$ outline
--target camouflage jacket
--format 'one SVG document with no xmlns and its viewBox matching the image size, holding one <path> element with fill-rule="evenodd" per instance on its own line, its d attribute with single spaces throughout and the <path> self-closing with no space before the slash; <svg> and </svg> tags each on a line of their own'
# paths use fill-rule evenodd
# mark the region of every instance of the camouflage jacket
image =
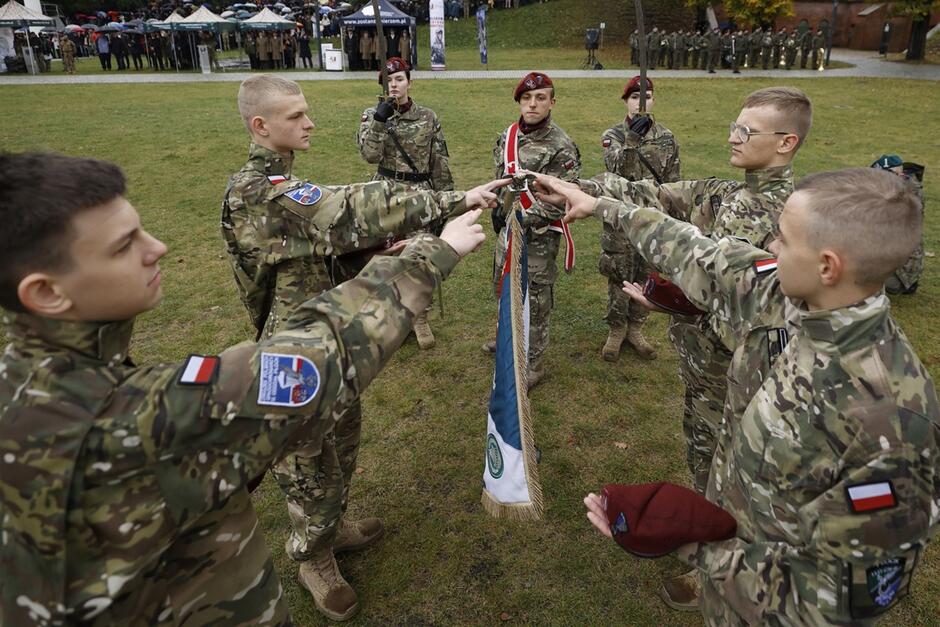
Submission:
<svg viewBox="0 0 940 627">
<path fill-rule="evenodd" d="M 919 244 L 905 263 L 895 271 L 894 276 L 906 290 L 910 288 L 915 284 L 918 283 L 923 273 L 925 257 L 923 238 Z M 909 182 L 915 189 L 922 206 L 922 212 L 926 212 L 924 206 L 925 198 L 922 185 L 916 178 L 909 178 Z"/>
<path fill-rule="evenodd" d="M 606 170 L 631 181 L 651 179 L 661 183 L 678 181 L 680 177 L 679 148 L 672 131 L 656 121 L 646 135 L 641 137 L 629 129 L 627 119 L 619 124 L 606 130 L 601 137 Z M 640 159 L 640 155 L 644 158 L 646 163 Z"/>
<path fill-rule="evenodd" d="M 136 366 L 127 357 L 133 322 L 97 323 L 58 321 L 22 314 L 6 314 L 4 321 L 11 342 L 0 360 L 0 578 L 0 624 L 12 626 L 82 624 L 99 625 L 284 624 L 289 621 L 286 601 L 245 486 L 295 443 L 333 427 L 335 410 L 360 395 L 411 330 L 414 316 L 429 304 L 433 288 L 457 264 L 457 255 L 443 240 L 424 234 L 397 257 L 378 257 L 355 279 L 301 305 L 279 334 L 259 344 L 242 343 L 206 360 L 193 355 L 184 363 Z"/>
<path fill-rule="evenodd" d="M 924 546 L 940 529 L 940 411 L 933 383 L 905 337 L 890 315 L 888 299 L 880 292 L 857 304 L 830 311 L 810 311 L 783 296 L 773 267 L 766 252 L 733 238 L 714 240 L 658 211 L 602 198 L 595 212 L 613 228 L 622 229 L 650 262 L 677 283 L 697 306 L 708 310 L 730 328 L 734 351 L 722 428 L 706 495 L 738 520 L 737 537 L 723 542 L 685 545 L 678 555 L 704 572 L 702 608 L 707 624 L 865 624 L 894 606 L 909 590 L 911 576 Z"/>
<path fill-rule="evenodd" d="M 408 111 L 403 113 L 397 110 L 387 122 L 380 122 L 374 119 L 375 107 L 369 108 L 363 112 L 357 138 L 360 153 L 365 161 L 396 172 L 409 173 L 414 172 L 395 145 L 390 133 L 395 133 L 402 147 L 408 154 L 420 174 L 428 174 L 430 179 L 424 186 L 437 191 L 450 191 L 454 189 L 454 183 L 449 164 L 449 155 L 441 125 L 435 112 L 412 101 L 412 105 Z M 377 173 L 372 180 L 381 180 L 390 178 Z"/>
<path fill-rule="evenodd" d="M 386 181 L 340 186 L 318 186 L 291 175 L 292 159 L 252 143 L 247 164 L 229 180 L 222 206 L 221 226 L 240 295 L 260 336 L 270 336 L 301 302 L 331 287 L 332 280 L 324 259 L 328 256 L 383 247 L 395 235 L 404 235 L 465 210 L 462 192 L 439 193 L 409 188 Z"/>
<path fill-rule="evenodd" d="M 772 240 L 778 217 L 793 188 L 792 166 L 789 165 L 745 172 L 745 182 L 721 179 L 687 180 L 664 184 L 659 186 L 648 180 L 631 182 L 621 177 L 608 173 L 580 183 L 583 190 L 595 196 L 607 196 L 644 206 L 660 207 L 673 217 L 694 224 L 702 232 L 716 238 L 731 236 L 745 239 L 756 247 L 765 248 Z"/>
<path fill-rule="evenodd" d="M 579 149 L 569 136 L 549 118 L 546 125 L 527 134 L 518 133 L 518 168 L 551 175 L 565 180 L 574 181 L 579 177 L 581 166 Z M 538 232 L 546 231 L 551 223 L 563 217 L 565 210 L 537 201 L 526 213 L 523 220 L 523 226 Z M 504 176 L 504 150 L 507 134 L 505 130 L 497 138 L 494 153 L 495 177 L 500 178 Z M 510 198 L 513 193 L 504 187 L 501 191 L 499 206 L 496 211 L 501 212 L 512 205 Z"/>
<path fill-rule="evenodd" d="M 679 148 L 672 131 L 656 121 L 646 135 L 642 137 L 629 129 L 627 120 L 623 122 L 605 131 L 601 139 L 604 152 L 604 160 L 607 171 L 631 181 L 650 179 L 658 183 L 679 181 L 680 177 L 680 167 Z M 602 233 L 601 240 L 602 250 L 613 253 L 624 253 L 627 244 L 619 234 L 605 228 Z"/>
</svg>

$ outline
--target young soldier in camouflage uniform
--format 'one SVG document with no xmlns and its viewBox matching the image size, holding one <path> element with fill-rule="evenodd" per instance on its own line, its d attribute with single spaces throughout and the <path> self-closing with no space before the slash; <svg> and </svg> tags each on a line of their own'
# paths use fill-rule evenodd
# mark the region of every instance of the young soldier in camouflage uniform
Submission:
<svg viewBox="0 0 940 627">
<path fill-rule="evenodd" d="M 778 236 L 771 248 L 776 257 L 731 237 L 715 241 L 653 209 L 608 200 L 575 202 L 570 217 L 593 214 L 625 232 L 639 250 L 650 250 L 653 265 L 668 272 L 694 303 L 721 319 L 724 343 L 735 350 L 720 442 L 706 496 L 737 520 L 736 538 L 717 542 L 686 544 L 677 553 L 700 573 L 703 589 L 701 609 L 706 625 L 870 625 L 890 611 L 909 592 L 913 575 L 925 546 L 940 530 L 936 503 L 940 495 L 940 409 L 933 381 L 889 312 L 890 304 L 883 291 L 884 280 L 909 256 L 922 235 L 922 211 L 914 192 L 903 181 L 886 173 L 864 168 L 812 175 L 801 181 L 781 213 Z M 605 535 L 610 532 L 601 500 L 587 497 L 591 517 Z"/>
<path fill-rule="evenodd" d="M 606 170 L 630 181 L 651 180 L 659 184 L 680 180 L 679 147 L 671 131 L 648 115 L 639 115 L 640 77 L 636 76 L 625 86 L 622 97 L 628 109 L 628 114 L 624 121 L 604 132 L 602 142 Z M 643 359 L 656 359 L 655 351 L 642 334 L 641 328 L 647 316 L 644 308 L 630 301 L 622 291 L 623 281 L 635 282 L 643 280 L 648 270 L 642 259 L 623 237 L 615 232 L 606 229 L 602 232 L 599 271 L 608 280 L 608 301 L 605 321 L 611 329 L 601 355 L 606 361 L 618 361 L 621 346 L 625 339 Z M 655 103 L 652 80 L 647 79 L 646 111 L 650 112 Z"/>
<path fill-rule="evenodd" d="M 168 248 L 143 230 L 137 213 L 126 199 L 123 173 L 109 163 L 45 154 L 0 156 L 0 303 L 9 345 L 0 360 L 0 518 L 4 522 L 0 549 L 0 623 L 7 625 L 290 625 L 287 605 L 247 489 L 283 453 L 331 430 L 336 411 L 358 397 L 406 337 L 416 313 L 426 307 L 435 285 L 448 275 L 460 257 L 483 242 L 482 227 L 471 225 L 478 211 L 457 219 L 439 238 L 423 234 L 396 257 L 378 258 L 356 279 L 297 308 L 283 331 L 258 344 L 245 342 L 214 356 L 191 355 L 185 362 L 138 367 L 128 355 L 135 316 L 155 307 L 162 297 L 159 261 Z"/>
<path fill-rule="evenodd" d="M 392 57 L 386 63 L 389 93 L 389 99 L 363 112 L 357 138 L 360 154 L 366 162 L 379 165 L 373 180 L 398 181 L 418 188 L 439 191 L 452 191 L 454 186 L 449 164 L 449 156 L 441 125 L 434 111 L 416 103 L 408 96 L 411 87 L 410 64 L 398 57 Z M 415 335 L 421 350 L 434 347 L 435 339 L 427 320 L 427 311 L 416 318 Z"/>
<path fill-rule="evenodd" d="M 657 187 L 647 182 L 629 182 L 610 174 L 583 183 L 585 191 L 594 195 L 606 195 L 640 204 L 650 199 L 666 208 L 670 215 L 692 223 L 704 233 L 717 239 L 730 236 L 744 239 L 758 247 L 765 248 L 771 242 L 778 215 L 792 190 L 792 160 L 809 132 L 812 121 L 812 106 L 805 94 L 796 88 L 778 87 L 759 90 L 747 96 L 737 120 L 730 127 L 731 165 L 745 170 L 745 183 L 727 180 L 682 181 Z M 696 491 L 704 494 L 715 450 L 728 383 L 727 374 L 732 355 L 722 342 L 718 323 L 712 316 L 705 314 L 695 317 L 675 317 L 670 327 L 670 336 L 680 355 L 680 375 L 686 387 L 683 425 L 687 446 L 688 462 Z M 695 609 L 697 601 L 696 578 L 685 575 L 666 581 L 662 593 L 668 605 L 677 609 Z"/>
<path fill-rule="evenodd" d="M 420 191 L 385 181 L 346 186 L 321 187 L 292 176 L 293 150 L 307 150 L 313 124 L 307 116 L 307 103 L 297 84 L 269 74 L 246 78 L 238 92 L 239 111 L 251 137 L 248 163 L 231 178 L 222 207 L 222 227 L 240 296 L 261 339 L 274 335 L 304 302 L 334 285 L 331 269 L 346 252 L 381 249 L 395 234 L 404 236 L 486 199 L 495 200 L 495 194 L 478 190 L 464 193 Z M 324 439 L 318 435 L 274 466 L 272 472 L 287 497 L 292 526 L 286 553 L 300 564 L 300 576 L 321 612 L 337 621 L 353 616 L 358 608 L 355 592 L 339 574 L 333 553 L 368 546 L 383 534 L 382 522 L 376 518 L 353 521 L 340 520 L 346 508 L 349 485 L 356 464 L 361 428 L 361 408 L 356 398 L 337 420 L 335 432 Z"/>
<path fill-rule="evenodd" d="M 924 268 L 924 250 L 923 237 L 907 261 L 889 277 L 885 284 L 886 291 L 893 295 L 916 293 Z M 919 169 L 917 173 L 905 171 L 905 166 L 910 165 L 904 163 L 900 156 L 893 154 L 885 154 L 874 161 L 870 167 L 883 169 L 903 178 L 912 186 L 920 201 L 922 209 L 924 209 L 924 196 L 922 183 L 918 175 L 922 176 L 923 168 L 915 165 Z"/>
<path fill-rule="evenodd" d="M 571 138 L 551 120 L 551 112 L 555 105 L 555 92 L 552 80 L 545 74 L 534 72 L 523 77 L 514 90 L 514 98 L 520 108 L 517 165 L 519 169 L 550 174 L 569 180 L 578 179 L 581 167 L 579 150 Z M 554 285 L 557 275 L 556 260 L 560 245 L 560 219 L 564 212 L 552 206 L 537 203 L 525 212 L 522 225 L 526 229 L 528 257 L 530 316 L 528 360 L 529 364 L 528 384 L 530 388 L 538 384 L 545 376 L 544 353 L 549 343 L 549 322 L 554 303 Z M 512 203 L 509 193 L 503 193 L 499 207 L 494 212 L 494 225 L 499 231 L 494 260 L 494 294 L 499 295 L 499 283 L 506 253 L 508 229 L 505 223 L 505 212 L 510 210 Z M 494 155 L 496 177 L 504 176 L 506 171 L 505 152 L 508 132 L 504 131 L 497 139 Z M 484 345 L 484 350 L 495 354 L 495 339 Z"/>
</svg>

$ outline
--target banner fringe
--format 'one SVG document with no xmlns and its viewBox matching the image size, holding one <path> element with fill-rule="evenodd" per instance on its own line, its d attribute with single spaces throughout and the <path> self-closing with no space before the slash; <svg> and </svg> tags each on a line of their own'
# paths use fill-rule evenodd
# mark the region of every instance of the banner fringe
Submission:
<svg viewBox="0 0 940 627">
<path fill-rule="evenodd" d="M 521 521 L 529 521 L 540 520 L 542 516 L 542 507 L 541 502 L 519 503 L 502 503 L 497 501 L 488 491 L 484 489 L 481 499 L 481 503 L 485 511 L 493 517 Z"/>
<path fill-rule="evenodd" d="M 516 244 L 510 249 L 511 259 L 510 273 L 511 277 L 511 301 L 514 361 L 516 365 L 516 385 L 523 452 L 523 458 L 532 509 L 536 520 L 542 517 L 543 510 L 543 497 L 539 477 L 534 440 L 534 432 L 528 395 L 528 357 L 523 336 L 525 331 L 523 316 L 522 278 L 520 265 L 521 245 L 524 236 L 519 217 L 521 210 L 517 205 L 519 197 L 518 194 L 510 218 L 512 237 Z M 525 367 L 518 366 L 525 363 Z"/>
</svg>

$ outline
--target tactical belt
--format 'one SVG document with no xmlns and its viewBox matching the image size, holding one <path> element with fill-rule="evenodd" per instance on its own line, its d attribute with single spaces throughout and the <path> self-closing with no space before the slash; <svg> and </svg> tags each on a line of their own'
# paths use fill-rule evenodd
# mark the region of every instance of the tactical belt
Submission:
<svg viewBox="0 0 940 627">
<path fill-rule="evenodd" d="M 381 166 L 378 166 L 377 170 L 379 174 L 385 177 L 391 178 L 397 181 L 422 182 L 430 181 L 430 175 L 426 173 L 410 172 L 404 172 L 392 170 Z"/>
</svg>

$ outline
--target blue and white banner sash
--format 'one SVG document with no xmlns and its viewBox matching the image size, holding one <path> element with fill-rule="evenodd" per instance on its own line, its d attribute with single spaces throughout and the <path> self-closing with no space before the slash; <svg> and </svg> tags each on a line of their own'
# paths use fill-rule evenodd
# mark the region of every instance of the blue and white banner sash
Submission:
<svg viewBox="0 0 940 627">
<path fill-rule="evenodd" d="M 526 242 L 520 222 L 521 216 L 517 203 L 510 215 L 510 226 L 507 251 L 501 279 L 494 376 L 487 421 L 486 456 L 482 502 L 486 510 L 494 516 L 521 519 L 540 519 L 542 512 L 542 496 L 538 476 L 527 388 L 527 362 L 529 327 L 529 304 Z"/>
</svg>

